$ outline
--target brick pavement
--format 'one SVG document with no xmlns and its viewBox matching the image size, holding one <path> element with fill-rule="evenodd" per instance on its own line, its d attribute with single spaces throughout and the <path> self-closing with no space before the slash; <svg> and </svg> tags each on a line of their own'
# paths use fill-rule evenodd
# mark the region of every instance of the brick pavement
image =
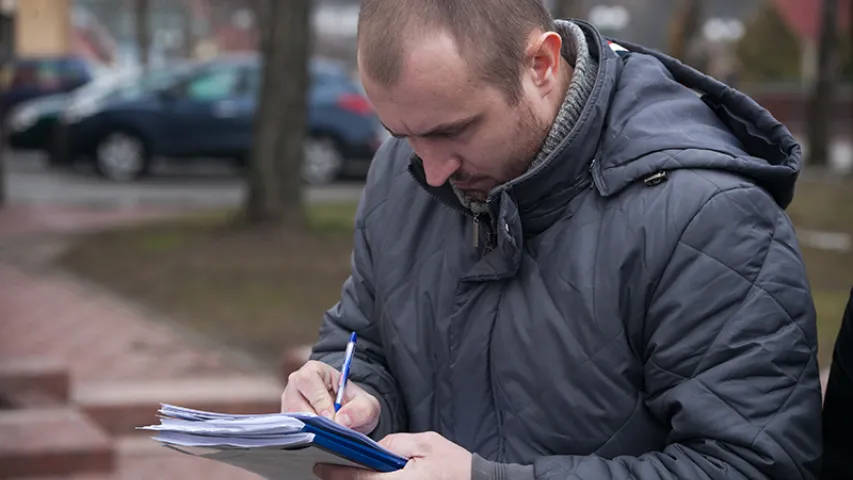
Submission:
<svg viewBox="0 0 853 480">
<path fill-rule="evenodd" d="M 231 358 L 222 352 L 194 344 L 185 337 L 177 335 L 170 325 L 145 320 L 141 313 L 121 300 L 90 288 L 71 279 L 45 273 L 34 275 L 13 266 L 0 264 L 0 318 L 5 319 L 0 326 L 0 357 L 49 357 L 66 362 L 74 382 L 125 380 L 148 380 L 168 378 L 196 378 L 200 376 L 230 376 L 248 373 L 245 368 L 235 367 Z"/>
<path fill-rule="evenodd" d="M 244 358 L 192 335 L 166 320 L 153 320 L 150 312 L 60 272 L 14 261 L 14 256 L 5 255 L 0 263 L 0 364 L 26 363 L 27 359 L 53 361 L 68 370 L 71 389 L 70 407 L 80 409 L 99 422 L 141 418 L 153 420 L 158 400 L 195 406 L 227 407 L 233 411 L 270 410 L 277 405 L 281 387 L 276 376 L 262 371 Z M 105 432 L 115 434 L 115 471 L 111 474 L 81 474 L 70 478 L 87 479 L 113 478 L 118 479 L 248 479 L 257 477 L 230 466 L 189 456 L 161 447 L 132 429 L 139 421 L 130 425 L 101 425 Z M 170 212 L 151 210 L 93 211 L 62 207 L 32 207 L 14 205 L 0 212 L 0 248 L 10 240 L 26 244 L 29 238 L 45 239 L 55 234 L 64 234 L 165 216 Z"/>
<path fill-rule="evenodd" d="M 0 209 L 0 238 L 7 238 L 11 236 L 41 233 L 66 233 L 77 232 L 107 226 L 112 226 L 165 217 L 177 213 L 175 209 L 149 207 L 101 208 L 73 206 L 12 204 Z"/>
</svg>

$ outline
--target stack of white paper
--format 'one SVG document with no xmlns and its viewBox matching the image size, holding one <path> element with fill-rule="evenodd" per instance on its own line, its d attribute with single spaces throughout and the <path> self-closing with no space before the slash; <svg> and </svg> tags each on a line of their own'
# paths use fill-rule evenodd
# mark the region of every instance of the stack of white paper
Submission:
<svg viewBox="0 0 853 480">
<path fill-rule="evenodd" d="M 138 428 L 157 432 L 153 439 L 181 452 L 230 464 L 258 474 L 267 479 L 314 479 L 313 466 L 319 463 L 346 465 L 382 471 L 392 471 L 405 465 L 406 460 L 394 455 L 366 436 L 341 426 L 323 417 L 307 413 L 283 414 L 237 415 L 208 412 L 163 404 L 159 410 L 161 424 Z"/>
</svg>

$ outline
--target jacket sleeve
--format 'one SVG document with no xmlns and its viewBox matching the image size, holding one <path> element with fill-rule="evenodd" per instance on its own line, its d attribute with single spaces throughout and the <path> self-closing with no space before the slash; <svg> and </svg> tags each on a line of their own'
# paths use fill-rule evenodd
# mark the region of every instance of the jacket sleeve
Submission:
<svg viewBox="0 0 853 480">
<path fill-rule="evenodd" d="M 853 479 L 853 462 L 850 457 L 853 450 L 853 400 L 853 289 L 851 291 L 835 346 L 831 368 L 826 388 L 826 393 L 823 408 L 823 429 L 824 452 L 821 479 Z"/>
<path fill-rule="evenodd" d="M 474 457 L 474 478 L 533 479 L 539 480 L 778 479 L 817 479 L 821 452 L 821 394 L 817 361 L 816 318 L 807 278 L 790 221 L 769 196 L 756 187 L 741 187 L 716 193 L 697 212 L 684 229 L 660 277 L 650 293 L 645 323 L 635 344 L 645 364 L 647 407 L 670 431 L 666 448 L 636 457 L 562 456 L 543 457 L 526 466 L 493 464 Z"/>
<path fill-rule="evenodd" d="M 318 339 L 312 350 L 311 359 L 327 363 L 340 371 L 351 332 L 357 332 L 358 343 L 350 369 L 350 381 L 355 382 L 378 399 L 381 406 L 381 414 L 378 426 L 369 436 L 377 440 L 390 433 L 404 430 L 405 413 L 398 386 L 388 367 L 379 328 L 373 283 L 373 264 L 365 227 L 369 207 L 365 200 L 368 188 L 365 189 L 356 214 L 353 248 L 351 259 L 351 274 L 343 283 L 341 299 L 335 306 L 325 312 Z"/>
</svg>

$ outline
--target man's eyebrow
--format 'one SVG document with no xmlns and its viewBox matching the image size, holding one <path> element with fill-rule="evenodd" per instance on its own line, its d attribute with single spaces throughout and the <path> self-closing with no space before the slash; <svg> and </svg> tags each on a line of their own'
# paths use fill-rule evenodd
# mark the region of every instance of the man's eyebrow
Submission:
<svg viewBox="0 0 853 480">
<path fill-rule="evenodd" d="M 452 133 L 463 129 L 480 119 L 480 115 L 472 115 L 474 116 L 437 125 L 431 128 L 427 132 L 411 135 L 417 137 L 428 137 L 439 136 L 448 133 Z M 383 126 L 393 136 L 400 138 L 406 137 L 407 135 L 396 133 L 383 124 Z"/>
</svg>

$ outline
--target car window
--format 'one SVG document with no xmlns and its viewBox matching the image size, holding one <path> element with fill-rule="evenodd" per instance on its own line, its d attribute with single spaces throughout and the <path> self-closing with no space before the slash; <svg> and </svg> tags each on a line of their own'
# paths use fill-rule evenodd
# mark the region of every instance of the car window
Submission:
<svg viewBox="0 0 853 480">
<path fill-rule="evenodd" d="M 71 60 L 64 62 L 61 73 L 64 82 L 71 84 L 82 84 L 88 81 L 91 77 L 90 72 L 86 65 L 82 62 L 77 60 Z"/>
<path fill-rule="evenodd" d="M 188 99 L 200 101 L 213 101 L 225 99 L 235 95 L 240 77 L 240 69 L 236 68 L 223 68 L 206 72 L 191 80 L 186 84 L 185 93 Z"/>
<path fill-rule="evenodd" d="M 309 83 L 312 88 L 320 87 L 333 86 L 341 87 L 345 89 L 350 89 L 357 90 L 357 86 L 355 82 L 344 74 L 342 69 L 331 66 L 321 63 L 312 63 L 309 72 Z M 253 66 L 246 69 L 245 88 L 245 93 L 252 95 L 259 95 L 262 71 L 260 67 Z"/>
<path fill-rule="evenodd" d="M 51 88 L 60 86 L 62 78 L 61 69 L 58 63 L 53 61 L 34 61 L 32 62 L 22 62 L 15 66 L 12 81 L 12 88 L 21 87 L 32 87 Z"/>
<path fill-rule="evenodd" d="M 102 86 L 96 87 L 91 90 L 101 90 L 108 94 L 115 92 L 115 97 L 127 100 L 133 100 L 158 90 L 172 88 L 193 71 L 190 65 L 179 65 L 166 68 L 160 68 L 148 71 L 131 71 Z"/>
<path fill-rule="evenodd" d="M 86 64 L 78 59 L 70 58 L 47 58 L 43 59 L 24 59 L 11 62 L 4 67 L 1 84 L 5 88 L 29 88 L 52 89 L 67 86 L 75 86 L 85 83 L 90 78 L 89 71 Z"/>
<path fill-rule="evenodd" d="M 261 69 L 258 67 L 247 67 L 245 73 L 245 88 L 244 93 L 248 95 L 257 97 L 260 93 L 260 81 Z"/>
</svg>

